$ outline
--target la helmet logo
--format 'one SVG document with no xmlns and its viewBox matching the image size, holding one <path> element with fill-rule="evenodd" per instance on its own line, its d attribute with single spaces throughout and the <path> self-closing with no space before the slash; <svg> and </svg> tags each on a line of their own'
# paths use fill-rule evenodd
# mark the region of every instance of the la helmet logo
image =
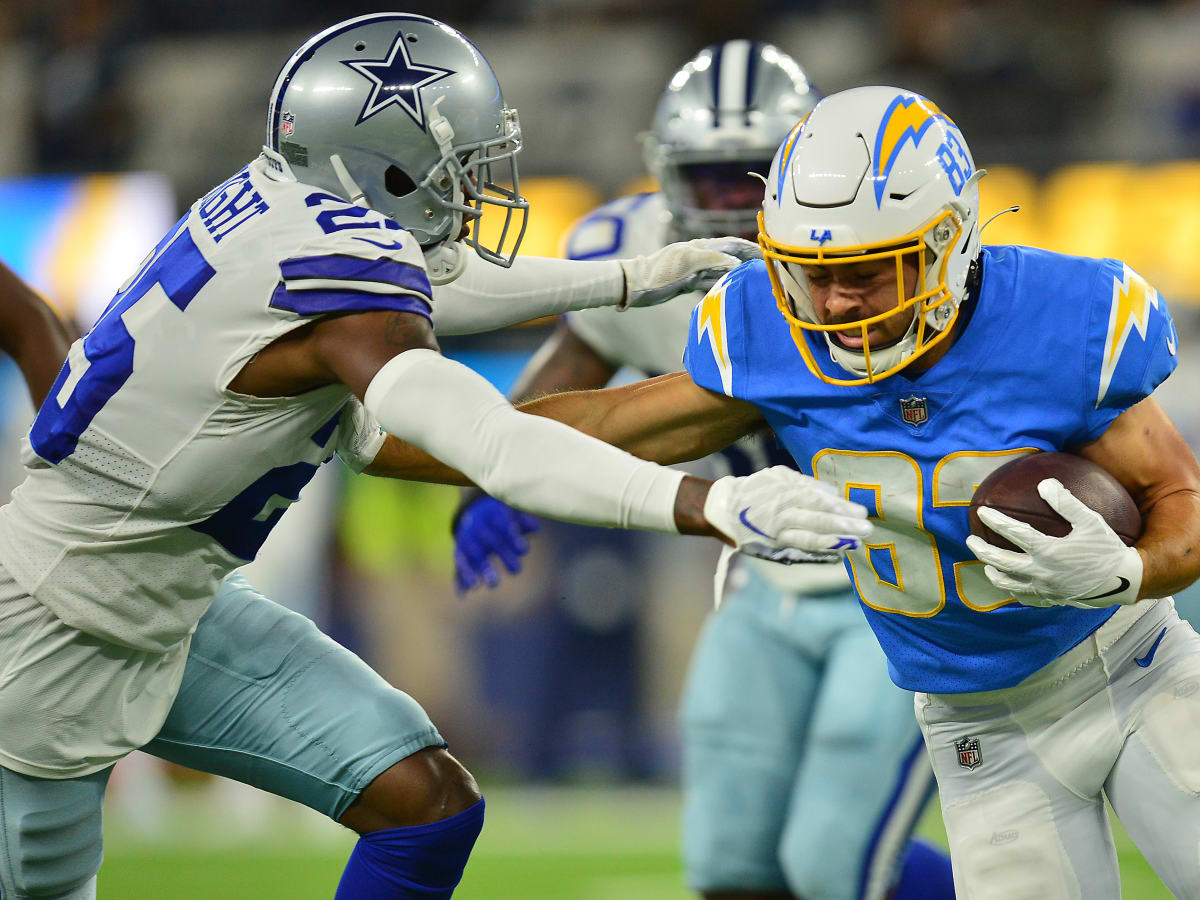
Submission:
<svg viewBox="0 0 1200 900">
<path fill-rule="evenodd" d="M 918 426 L 928 421 L 929 415 L 927 398 L 913 395 L 907 398 L 898 398 L 902 420 L 906 423 L 914 426 Z"/>
<path fill-rule="evenodd" d="M 982 761 L 981 747 L 979 739 L 965 736 L 961 739 L 954 741 L 954 745 L 960 766 L 967 769 L 973 769 L 979 766 Z"/>
<path fill-rule="evenodd" d="M 410 56 L 404 32 L 398 31 L 385 58 L 374 60 L 342 60 L 343 64 L 353 69 L 371 82 L 371 90 L 355 124 L 359 125 L 390 106 L 398 106 L 423 130 L 426 130 L 421 89 L 456 74 L 454 70 L 413 62 Z"/>
<path fill-rule="evenodd" d="M 832 235 L 831 230 L 826 229 L 819 233 L 816 229 L 810 229 L 810 240 L 817 242 L 821 247 L 826 242 L 832 239 Z"/>
</svg>

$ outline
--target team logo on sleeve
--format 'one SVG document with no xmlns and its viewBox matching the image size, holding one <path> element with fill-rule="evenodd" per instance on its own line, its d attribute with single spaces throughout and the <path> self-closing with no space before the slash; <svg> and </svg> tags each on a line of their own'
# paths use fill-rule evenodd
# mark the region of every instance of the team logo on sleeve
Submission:
<svg viewBox="0 0 1200 900">
<path fill-rule="evenodd" d="M 343 64 L 353 69 L 372 83 L 371 91 L 355 124 L 360 124 L 389 106 L 396 105 L 405 111 L 423 131 L 425 126 L 421 89 L 450 76 L 456 72 L 441 67 L 413 62 L 410 58 L 403 31 L 398 33 L 386 57 L 378 60 L 342 60 Z"/>
<path fill-rule="evenodd" d="M 1146 339 L 1150 310 L 1159 306 L 1159 297 L 1157 291 L 1127 265 L 1124 265 L 1121 279 L 1114 277 L 1109 323 L 1102 361 L 1098 394 L 1096 403 L 1097 409 L 1104 399 L 1130 334 L 1135 328 L 1142 340 Z"/>
<path fill-rule="evenodd" d="M 697 342 L 701 344 L 707 332 L 714 359 L 721 377 L 722 387 L 725 394 L 732 396 L 732 367 L 728 352 L 727 335 L 724 311 L 725 284 L 723 279 L 704 298 L 700 303 L 697 315 Z"/>
<path fill-rule="evenodd" d="M 957 753 L 959 766 L 968 769 L 973 769 L 979 766 L 982 761 L 980 739 L 964 736 L 963 738 L 954 742 L 954 746 Z"/>
</svg>

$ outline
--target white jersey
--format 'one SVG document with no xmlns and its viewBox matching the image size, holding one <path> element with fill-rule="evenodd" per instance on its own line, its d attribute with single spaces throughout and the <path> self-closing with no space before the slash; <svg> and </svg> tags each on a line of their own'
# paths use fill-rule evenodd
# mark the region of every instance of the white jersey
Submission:
<svg viewBox="0 0 1200 900">
<path fill-rule="evenodd" d="M 682 369 L 682 358 L 693 309 L 703 296 L 699 293 L 682 295 L 652 308 L 620 311 L 612 308 L 589 309 L 567 315 L 567 324 L 572 333 L 613 366 L 629 366 L 652 376 Z M 573 259 L 595 260 L 613 258 L 628 258 L 650 253 L 679 238 L 672 231 L 672 221 L 661 193 L 644 193 L 616 199 L 594 210 L 573 226 L 566 239 L 566 254 Z M 841 565 L 783 565 L 757 560 L 749 560 L 780 589 L 801 593 L 820 594 L 850 590 L 850 581 Z M 743 475 L 776 464 L 795 465 L 773 436 L 745 438 L 719 454 L 718 465 L 732 474 Z"/>
<path fill-rule="evenodd" d="M 702 292 L 681 295 L 659 305 L 633 311 L 605 307 L 569 313 L 566 318 L 569 329 L 605 360 L 616 366 L 629 366 L 649 375 L 657 375 L 681 370 L 685 339 L 693 308 L 702 298 Z M 586 260 L 630 258 L 654 252 L 676 239 L 662 195 L 658 193 L 643 193 L 617 199 L 598 208 L 574 225 L 566 240 L 566 254 L 569 258 Z"/>
<path fill-rule="evenodd" d="M 135 649 L 161 653 L 189 636 L 226 574 L 252 559 L 275 523 L 322 463 L 337 453 L 359 469 L 377 453 L 383 435 L 344 386 L 330 385 L 294 397 L 260 398 L 234 393 L 227 386 L 254 354 L 281 336 L 328 313 L 395 309 L 429 316 L 430 288 L 417 242 L 385 216 L 297 182 L 283 160 L 266 153 L 193 205 L 118 294 L 88 333 L 77 341 L 22 447 L 27 478 L 0 513 L 0 562 L 23 588 L 72 627 Z"/>
</svg>

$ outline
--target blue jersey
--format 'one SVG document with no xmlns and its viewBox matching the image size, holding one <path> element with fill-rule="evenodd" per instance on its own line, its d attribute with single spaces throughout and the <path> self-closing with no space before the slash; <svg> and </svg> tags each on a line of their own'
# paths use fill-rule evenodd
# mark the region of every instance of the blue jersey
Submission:
<svg viewBox="0 0 1200 900">
<path fill-rule="evenodd" d="M 754 403 L 804 472 L 838 485 L 848 498 L 866 505 L 876 527 L 867 545 L 849 555 L 846 563 L 869 621 L 887 655 L 893 681 L 910 690 L 953 693 L 995 689 L 1014 685 L 1082 640 L 1112 614 L 1113 609 L 1027 608 L 991 585 L 965 542 L 968 531 L 967 508 L 975 488 L 996 467 L 1023 453 L 1076 448 L 1098 438 L 1121 412 L 1147 396 L 1175 367 L 1176 334 L 1165 304 L 1143 279 L 1119 261 L 1071 257 L 1024 247 L 988 247 L 983 250 L 983 280 L 969 317 L 942 360 L 911 379 L 902 372 L 873 385 L 850 387 L 825 384 L 810 373 L 795 344 L 808 339 L 814 357 L 832 376 L 846 375 L 830 358 L 823 336 L 791 329 L 778 310 L 763 262 L 746 263 L 719 282 L 693 312 L 684 364 L 697 385 Z"/>
</svg>

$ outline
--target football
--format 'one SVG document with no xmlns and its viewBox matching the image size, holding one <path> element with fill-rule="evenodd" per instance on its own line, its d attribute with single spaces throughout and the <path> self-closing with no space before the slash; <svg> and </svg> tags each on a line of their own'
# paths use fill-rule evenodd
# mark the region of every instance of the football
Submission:
<svg viewBox="0 0 1200 900">
<path fill-rule="evenodd" d="M 1043 452 L 1021 457 L 996 469 L 975 490 L 969 508 L 969 526 L 971 533 L 1000 548 L 1019 551 L 1016 546 L 987 527 L 978 517 L 978 506 L 988 506 L 1029 524 L 1047 536 L 1064 537 L 1070 530 L 1070 524 L 1053 510 L 1038 493 L 1037 486 L 1045 478 L 1056 478 L 1080 501 L 1100 514 L 1127 546 L 1133 544 L 1141 534 L 1142 524 L 1140 513 L 1133 499 L 1120 482 L 1102 467 L 1079 456 L 1061 452 Z"/>
</svg>

